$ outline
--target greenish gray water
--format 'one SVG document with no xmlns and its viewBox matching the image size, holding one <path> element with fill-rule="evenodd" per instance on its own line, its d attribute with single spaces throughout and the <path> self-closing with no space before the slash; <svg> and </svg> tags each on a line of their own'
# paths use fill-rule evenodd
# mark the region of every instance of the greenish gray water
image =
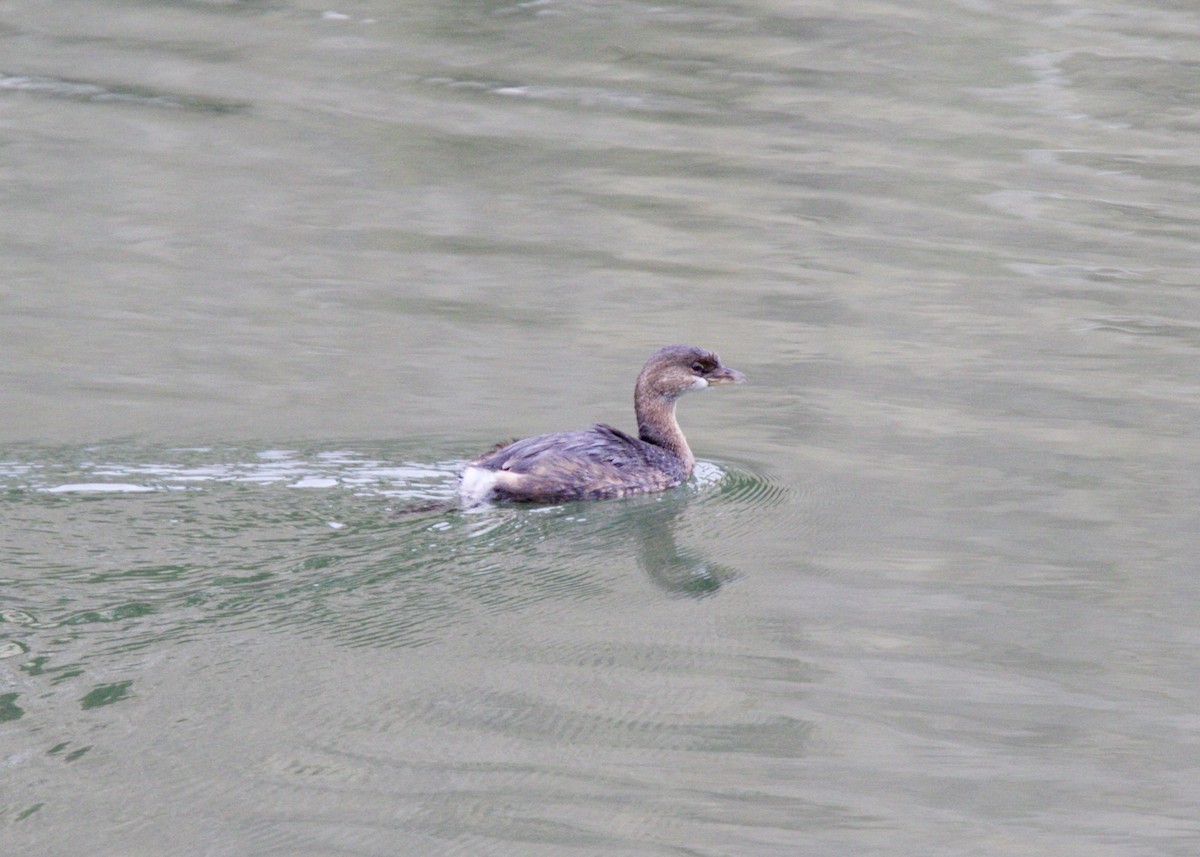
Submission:
<svg viewBox="0 0 1200 857">
<path fill-rule="evenodd" d="M 0 7 L 0 840 L 12 854 L 746 855 L 915 854 L 1194 855 L 1199 844 L 1200 388 L 1198 13 L 1175 2 L 516 4 L 101 2 Z M 685 399 L 680 418 L 701 461 L 694 483 L 659 497 L 547 508 L 453 509 L 455 474 L 463 459 L 503 438 L 606 421 L 631 429 L 631 380 L 651 349 L 678 340 L 713 348 L 752 383 Z"/>
</svg>

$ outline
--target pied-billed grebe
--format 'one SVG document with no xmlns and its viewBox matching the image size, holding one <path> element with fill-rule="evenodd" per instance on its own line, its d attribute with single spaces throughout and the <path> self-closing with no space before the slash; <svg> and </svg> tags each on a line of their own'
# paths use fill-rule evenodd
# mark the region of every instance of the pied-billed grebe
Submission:
<svg viewBox="0 0 1200 857">
<path fill-rule="evenodd" d="M 574 500 L 611 498 L 664 490 L 679 485 L 690 477 L 696 461 L 675 418 L 676 402 L 681 395 L 713 385 L 745 382 L 743 373 L 721 365 L 717 354 L 688 345 L 670 345 L 656 351 L 647 361 L 635 384 L 635 407 L 639 434 L 636 438 L 605 424 L 595 424 L 591 429 L 542 435 L 518 440 L 488 452 L 469 462 L 462 475 L 459 494 L 467 506 L 489 499 L 550 503 Z"/>
</svg>

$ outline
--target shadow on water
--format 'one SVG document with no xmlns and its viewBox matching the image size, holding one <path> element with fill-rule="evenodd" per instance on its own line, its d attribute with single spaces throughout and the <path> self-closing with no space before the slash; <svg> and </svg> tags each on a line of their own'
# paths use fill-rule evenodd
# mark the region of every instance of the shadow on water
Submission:
<svg viewBox="0 0 1200 857">
<path fill-rule="evenodd" d="M 738 576 L 735 569 L 712 560 L 696 549 L 680 547 L 679 533 L 687 528 L 688 512 L 696 498 L 684 490 L 641 497 L 544 507 L 513 504 L 449 514 L 500 516 L 519 523 L 510 530 L 511 540 L 503 549 L 514 550 L 530 536 L 528 516 L 546 516 L 549 526 L 540 528 L 533 542 L 544 545 L 547 539 L 560 540 L 561 547 L 552 550 L 566 557 L 584 555 L 613 558 L 632 552 L 637 564 L 656 587 L 674 596 L 701 597 L 716 593 L 724 584 Z"/>
<path fill-rule="evenodd" d="M 727 582 L 738 576 L 737 571 L 731 567 L 715 561 L 696 550 L 680 548 L 676 535 L 686 510 L 685 498 L 673 496 L 652 504 L 648 503 L 640 514 L 630 514 L 630 527 L 639 545 L 638 561 L 646 574 L 661 590 L 675 595 L 699 597 L 714 594 Z"/>
<path fill-rule="evenodd" d="M 693 545 L 709 543 L 721 535 L 731 535 L 744 526 L 759 520 L 762 507 L 775 505 L 787 499 L 788 490 L 762 476 L 743 469 L 731 468 L 723 469 L 702 461 L 698 466 L 695 482 L 679 491 L 643 498 L 626 506 L 630 530 L 639 542 L 639 562 L 648 577 L 662 590 L 675 595 L 697 597 L 712 595 L 745 572 L 714 559 Z M 696 529 L 700 538 L 686 540 L 686 547 L 679 547 L 679 532 Z"/>
</svg>

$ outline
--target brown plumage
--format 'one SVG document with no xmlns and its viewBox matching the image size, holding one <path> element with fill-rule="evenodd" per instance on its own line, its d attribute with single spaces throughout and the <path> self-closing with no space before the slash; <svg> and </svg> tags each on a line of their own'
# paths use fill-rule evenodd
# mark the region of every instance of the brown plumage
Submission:
<svg viewBox="0 0 1200 857">
<path fill-rule="evenodd" d="M 745 382 L 745 375 L 722 365 L 716 354 L 693 346 L 671 345 L 658 350 L 648 359 L 635 384 L 635 406 L 639 434 L 636 438 L 603 423 L 584 430 L 543 435 L 522 439 L 489 451 L 467 463 L 459 490 L 464 502 L 472 505 L 487 499 L 539 502 L 610 498 L 663 490 L 680 484 L 689 478 L 696 461 L 675 418 L 675 405 L 680 395 L 716 384 Z"/>
</svg>

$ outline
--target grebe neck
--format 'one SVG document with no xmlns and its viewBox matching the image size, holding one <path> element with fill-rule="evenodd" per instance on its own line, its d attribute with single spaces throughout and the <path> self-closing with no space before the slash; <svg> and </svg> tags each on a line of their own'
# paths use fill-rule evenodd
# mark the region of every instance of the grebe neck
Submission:
<svg viewBox="0 0 1200 857">
<path fill-rule="evenodd" d="M 640 439 L 665 449 L 681 460 L 686 468 L 686 473 L 690 475 L 695 463 L 695 458 L 677 421 L 675 413 L 677 397 L 664 394 L 654 390 L 648 385 L 639 384 L 635 392 L 635 408 Z"/>
</svg>

